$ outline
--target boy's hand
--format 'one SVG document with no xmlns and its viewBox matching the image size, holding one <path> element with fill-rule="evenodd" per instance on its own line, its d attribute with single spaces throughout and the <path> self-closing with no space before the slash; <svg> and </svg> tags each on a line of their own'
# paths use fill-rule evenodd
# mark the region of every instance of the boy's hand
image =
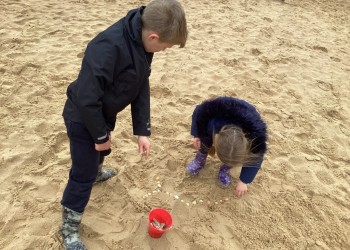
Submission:
<svg viewBox="0 0 350 250">
<path fill-rule="evenodd" d="M 235 195 L 238 197 L 242 197 L 246 192 L 247 194 L 248 189 L 248 185 L 244 183 L 241 181 L 239 181 L 237 185 L 235 191 Z"/>
<path fill-rule="evenodd" d="M 95 144 L 95 150 L 98 151 L 102 151 L 109 150 L 111 147 L 111 142 L 109 139 L 108 141 L 102 144 Z"/>
<path fill-rule="evenodd" d="M 145 155 L 146 159 L 148 159 L 150 152 L 150 141 L 148 137 L 146 136 L 139 136 L 138 139 L 139 152 L 141 155 Z"/>
<path fill-rule="evenodd" d="M 196 137 L 194 137 L 193 140 L 193 142 L 195 149 L 199 150 L 201 146 L 201 142 L 200 138 Z"/>
</svg>

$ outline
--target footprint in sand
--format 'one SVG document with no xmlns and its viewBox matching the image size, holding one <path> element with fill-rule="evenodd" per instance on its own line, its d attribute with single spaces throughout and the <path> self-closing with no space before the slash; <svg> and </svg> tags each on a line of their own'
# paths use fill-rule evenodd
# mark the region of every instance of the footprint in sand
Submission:
<svg viewBox="0 0 350 250">
<path fill-rule="evenodd" d="M 319 171 L 315 173 L 316 176 L 319 181 L 323 184 L 327 185 L 331 185 L 335 183 L 335 179 L 328 173 L 325 171 Z"/>
<path fill-rule="evenodd" d="M 326 47 L 315 45 L 317 46 L 313 46 L 312 49 L 321 51 L 327 53 L 328 53 L 328 49 Z"/>
<path fill-rule="evenodd" d="M 332 84 L 325 82 L 321 80 L 317 80 L 317 86 L 321 89 L 325 91 L 332 91 L 333 89 L 333 88 Z"/>
</svg>

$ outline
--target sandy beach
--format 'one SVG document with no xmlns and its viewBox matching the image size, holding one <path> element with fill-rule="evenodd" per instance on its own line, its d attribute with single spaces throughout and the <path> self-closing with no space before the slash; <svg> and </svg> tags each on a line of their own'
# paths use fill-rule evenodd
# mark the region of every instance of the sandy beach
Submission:
<svg viewBox="0 0 350 250">
<path fill-rule="evenodd" d="M 118 175 L 105 183 L 95 185 L 90 201 L 85 211 L 81 228 L 81 236 L 88 249 L 165 250 L 219 250 L 304 249 L 345 250 L 350 248 L 350 0 L 287 0 L 283 2 L 276 0 L 181 0 L 188 20 L 189 38 L 184 49 L 174 48 L 155 54 L 152 65 L 151 86 L 152 146 L 151 157 L 147 160 L 138 154 L 136 138 L 132 133 L 130 107 L 119 113 L 116 128 L 112 135 L 112 152 L 105 164 L 118 170 Z M 124 16 L 129 10 L 149 3 L 141 0 L 110 1 L 78 0 L 59 1 L 47 0 L 1 0 L 0 5 L 0 153 L 0 249 L 63 249 L 59 233 L 61 218 L 60 200 L 67 181 L 70 164 L 69 144 L 62 116 L 67 86 L 77 77 L 86 45 L 97 34 Z M 262 168 L 245 196 L 239 199 L 234 196 L 234 185 L 224 189 L 217 184 L 218 158 L 208 158 L 206 166 L 198 176 L 192 177 L 186 173 L 185 168 L 195 155 L 190 134 L 191 116 L 195 106 L 205 99 L 223 95 L 241 98 L 255 105 L 268 125 L 269 149 Z M 157 206 L 169 210 L 173 217 L 173 228 L 158 239 L 151 238 L 147 232 L 149 211 Z M 231 173 L 236 184 L 240 169 L 234 169 Z"/>
</svg>

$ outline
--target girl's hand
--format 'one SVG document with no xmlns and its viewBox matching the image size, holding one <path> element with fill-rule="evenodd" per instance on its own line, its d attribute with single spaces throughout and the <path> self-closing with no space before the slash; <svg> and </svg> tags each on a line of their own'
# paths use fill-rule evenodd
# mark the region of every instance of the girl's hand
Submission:
<svg viewBox="0 0 350 250">
<path fill-rule="evenodd" d="M 193 142 L 195 149 L 199 150 L 201 146 L 201 142 L 200 138 L 196 137 L 194 137 L 193 140 Z"/>
<path fill-rule="evenodd" d="M 246 192 L 247 194 L 248 189 L 248 185 L 244 183 L 241 181 L 239 181 L 237 185 L 235 191 L 235 195 L 238 197 L 242 197 Z"/>
<path fill-rule="evenodd" d="M 147 160 L 150 154 L 150 148 L 151 144 L 149 138 L 146 136 L 139 136 L 138 139 L 139 152 L 141 155 L 145 155 L 145 156 Z"/>
</svg>

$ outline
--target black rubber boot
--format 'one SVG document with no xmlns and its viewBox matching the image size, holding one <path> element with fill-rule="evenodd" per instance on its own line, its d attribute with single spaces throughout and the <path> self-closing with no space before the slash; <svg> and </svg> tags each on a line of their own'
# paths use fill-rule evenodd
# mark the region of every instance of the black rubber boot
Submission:
<svg viewBox="0 0 350 250">
<path fill-rule="evenodd" d="M 95 183 L 103 182 L 111 178 L 116 175 L 116 171 L 112 168 L 106 168 L 102 169 L 102 164 L 100 164 L 99 167 L 98 173 L 96 178 Z"/>
<path fill-rule="evenodd" d="M 83 213 L 79 213 L 68 208 L 64 207 L 63 206 L 62 222 L 62 226 L 61 231 L 63 238 L 63 244 L 66 250 L 87 250 L 80 238 L 79 231 L 79 229 L 82 218 Z"/>
</svg>

